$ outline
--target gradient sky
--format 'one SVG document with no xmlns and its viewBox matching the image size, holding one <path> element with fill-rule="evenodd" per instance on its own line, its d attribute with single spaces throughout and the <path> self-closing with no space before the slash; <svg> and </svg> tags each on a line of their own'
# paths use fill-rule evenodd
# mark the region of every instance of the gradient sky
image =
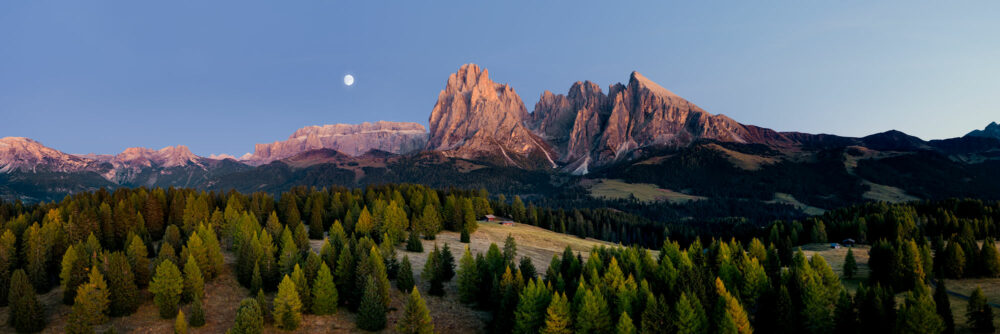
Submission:
<svg viewBox="0 0 1000 334">
<path fill-rule="evenodd" d="M 1000 1 L 769 1 L 764 6 L 755 1 L 655 1 L 637 3 L 562 1 L 410 1 L 391 4 L 381 1 L 237 1 L 5 1 L 0 4 L 0 136 L 26 136 L 68 153 L 117 153 L 130 146 L 188 145 L 196 154 L 225 153 L 237 155 L 253 150 L 253 144 L 285 139 L 296 129 L 307 125 L 385 120 L 425 123 L 449 74 L 470 61 L 489 69 L 493 80 L 512 84 L 531 111 L 543 89 L 563 94 L 575 80 L 591 80 L 602 86 L 625 81 L 633 69 L 713 113 L 725 114 L 741 122 L 781 130 L 861 136 L 894 128 L 927 139 L 961 136 L 1000 117 Z M 344 87 L 342 77 L 349 72 L 357 78 L 354 87 Z"/>
</svg>

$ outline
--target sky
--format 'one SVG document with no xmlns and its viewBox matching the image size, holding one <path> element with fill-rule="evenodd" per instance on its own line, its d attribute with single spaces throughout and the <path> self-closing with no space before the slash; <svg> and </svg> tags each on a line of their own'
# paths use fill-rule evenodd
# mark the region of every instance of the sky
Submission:
<svg viewBox="0 0 1000 334">
<path fill-rule="evenodd" d="M 859 136 L 895 129 L 926 139 L 957 137 L 1000 118 L 1000 1 L 767 1 L 767 5 L 752 1 L 404 1 L 115 1 L 0 1 L 0 137 L 21 135 L 66 152 L 113 154 L 134 146 L 156 148 L 185 144 L 196 154 L 226 153 L 238 156 L 253 150 L 253 144 L 283 140 L 301 126 L 385 120 L 427 123 L 429 114 L 449 75 L 468 62 L 488 68 L 493 81 L 511 84 L 530 112 L 543 90 L 564 94 L 574 81 L 590 80 L 604 87 L 627 79 L 634 70 L 714 114 L 724 114 L 741 122 L 780 130 Z M 346 73 L 355 76 L 354 86 L 343 85 Z"/>
</svg>

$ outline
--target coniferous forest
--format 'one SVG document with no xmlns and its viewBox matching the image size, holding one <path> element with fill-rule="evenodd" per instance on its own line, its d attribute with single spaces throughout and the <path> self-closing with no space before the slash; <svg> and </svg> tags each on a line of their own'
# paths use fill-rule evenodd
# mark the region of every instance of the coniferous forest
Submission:
<svg viewBox="0 0 1000 334">
<path fill-rule="evenodd" d="M 115 329 L 108 322 L 134 313 L 144 303 L 153 303 L 159 316 L 180 334 L 212 322 L 203 304 L 209 284 L 230 272 L 245 292 L 228 333 L 259 333 L 269 326 L 285 331 L 301 328 L 304 314 L 325 316 L 349 311 L 360 330 L 375 331 L 386 329 L 407 333 L 448 332 L 434 327 L 434 319 L 451 315 L 430 312 L 425 300 L 445 295 L 444 283 L 457 284 L 457 300 L 466 307 L 488 313 L 487 333 L 949 333 L 957 331 L 994 332 L 993 303 L 978 289 L 968 296 L 968 307 L 959 314 L 951 310 L 945 279 L 1000 277 L 1000 257 L 994 241 L 1000 234 L 1000 202 L 955 199 L 901 204 L 871 203 L 843 208 L 803 220 L 785 220 L 742 229 L 723 239 L 695 231 L 673 232 L 668 224 L 609 209 L 555 209 L 478 190 L 434 189 L 416 184 L 372 186 L 362 189 L 297 187 L 276 197 L 263 193 L 209 192 L 186 189 L 138 188 L 75 194 L 55 203 L 0 202 L 0 297 L 11 329 L 27 333 L 45 330 L 54 316 L 38 298 L 57 290 L 61 303 L 71 306 L 64 332 L 85 333 Z M 611 241 L 620 245 L 579 252 L 568 248 L 545 264 L 518 255 L 518 241 L 510 237 L 482 252 L 445 247 L 422 248 L 421 241 L 432 240 L 442 231 L 458 232 L 466 243 L 485 215 L 496 215 L 557 232 Z M 842 242 L 869 246 L 851 250 L 838 267 L 819 254 L 807 255 L 801 245 Z M 393 324 L 387 321 L 393 289 L 405 295 L 405 306 Z M 870 272 L 863 280 L 855 279 L 859 256 L 865 254 Z M 419 268 L 410 262 L 410 252 L 427 253 L 427 261 Z"/>
</svg>

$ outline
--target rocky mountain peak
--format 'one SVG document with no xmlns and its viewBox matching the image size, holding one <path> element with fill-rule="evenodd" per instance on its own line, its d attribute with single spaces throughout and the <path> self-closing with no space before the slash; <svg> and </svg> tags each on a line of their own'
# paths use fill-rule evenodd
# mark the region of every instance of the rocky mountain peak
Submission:
<svg viewBox="0 0 1000 334">
<path fill-rule="evenodd" d="M 307 151 L 322 149 L 330 149 L 338 151 L 349 156 L 359 156 L 371 150 L 378 150 L 398 154 L 406 154 L 423 148 L 426 144 L 428 135 L 423 125 L 416 123 L 379 121 L 372 123 L 367 122 L 359 124 L 336 124 L 317 126 L 309 126 L 296 130 L 286 141 L 278 141 L 268 144 L 256 144 L 254 154 L 240 158 L 253 165 L 261 165 L 273 161 L 292 157 Z"/>
<path fill-rule="evenodd" d="M 99 163 L 92 160 L 83 158 L 62 152 L 45 146 L 39 142 L 25 137 L 5 137 L 0 139 L 0 173 L 6 173 L 17 171 L 33 172 L 38 171 L 76 172 L 96 167 Z"/>
<path fill-rule="evenodd" d="M 1000 139 L 1000 124 L 995 122 L 991 122 L 990 124 L 986 126 L 983 130 L 973 130 L 965 136 L 982 137 L 987 137 Z"/>
<path fill-rule="evenodd" d="M 432 150 L 443 151 L 454 156 L 470 159 L 485 157 L 495 157 L 508 164 L 517 165 L 528 164 L 528 156 L 533 152 L 538 152 L 554 167 L 554 162 L 545 142 L 526 128 L 524 122 L 528 120 L 528 114 L 522 100 L 509 85 L 496 83 L 489 79 L 488 71 L 474 64 L 467 64 L 460 67 L 458 71 L 450 75 L 445 87 L 441 92 L 429 118 L 430 134 L 426 148 Z"/>
</svg>

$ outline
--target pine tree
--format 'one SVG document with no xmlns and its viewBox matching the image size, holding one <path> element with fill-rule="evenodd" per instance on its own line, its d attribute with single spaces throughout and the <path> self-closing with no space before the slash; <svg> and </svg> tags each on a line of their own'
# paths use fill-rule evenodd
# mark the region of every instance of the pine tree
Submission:
<svg viewBox="0 0 1000 334">
<path fill-rule="evenodd" d="M 993 333 L 995 330 L 995 325 L 993 319 L 992 308 L 989 304 L 981 288 L 977 287 L 969 297 L 966 315 L 968 323 L 973 332 L 984 333 Z"/>
<path fill-rule="evenodd" d="M 301 320 L 301 312 L 302 304 L 295 284 L 289 276 L 285 275 L 278 287 L 278 291 L 273 303 L 274 307 L 273 314 L 276 326 L 281 329 L 288 330 L 295 330 L 298 326 Z"/>
<path fill-rule="evenodd" d="M 151 277 L 150 266 L 150 262 L 148 258 L 148 252 L 146 246 L 138 236 L 133 235 L 129 244 L 126 254 L 128 258 L 130 267 L 133 269 L 136 285 L 141 288 L 147 286 Z"/>
<path fill-rule="evenodd" d="M 980 272 L 987 277 L 1000 277 L 1000 255 L 992 238 L 986 238 L 981 248 L 979 256 L 981 264 Z"/>
<path fill-rule="evenodd" d="M 615 334 L 636 334 L 636 329 L 631 318 L 629 317 L 627 312 L 623 312 L 620 317 L 615 329 Z"/>
<path fill-rule="evenodd" d="M 203 303 L 201 299 L 195 299 L 191 304 L 189 320 L 189 324 L 193 327 L 199 327 L 205 325 L 205 315 L 204 310 Z"/>
<path fill-rule="evenodd" d="M 16 253 L 16 237 L 11 230 L 6 229 L 0 237 L 0 306 L 4 306 L 8 305 L 8 293 L 10 290 L 11 277 L 12 273 L 15 269 L 17 256 Z M 71 298 L 70 300 L 64 300 L 64 303 L 72 302 Z M 68 249 L 72 249 L 71 245 Z"/>
<path fill-rule="evenodd" d="M 50 278 L 46 271 L 47 265 L 47 261 L 51 247 L 51 241 L 46 238 L 39 224 L 35 223 L 22 233 L 24 242 L 22 246 L 25 260 L 25 264 L 24 268 L 27 274 L 36 290 L 43 291 L 48 291 L 50 287 Z"/>
<path fill-rule="evenodd" d="M 323 221 L 323 217 L 324 213 L 322 204 L 314 202 L 312 206 L 310 211 L 309 226 L 309 238 L 315 240 L 319 240 L 323 238 L 324 230 Z"/>
<path fill-rule="evenodd" d="M 263 279 L 259 264 L 259 263 L 255 261 L 249 287 L 251 291 L 257 291 L 263 289 L 264 286 Z"/>
<path fill-rule="evenodd" d="M 521 292 L 519 297 L 519 301 L 514 312 L 514 320 L 515 322 L 514 333 L 536 333 L 544 324 L 545 311 L 550 301 L 551 296 L 549 291 L 541 281 L 531 280 Z"/>
<path fill-rule="evenodd" d="M 610 331 L 612 327 L 608 307 L 602 293 L 599 291 L 586 290 L 583 300 L 575 320 L 576 331 L 586 333 L 604 333 Z"/>
<path fill-rule="evenodd" d="M 343 248 L 338 257 L 336 269 L 334 275 L 336 285 L 340 291 L 346 291 L 348 294 L 341 299 L 345 301 L 350 300 L 353 301 L 357 300 L 350 297 L 356 294 L 355 276 L 356 272 L 356 263 L 350 246 Z"/>
<path fill-rule="evenodd" d="M 333 314 L 337 311 L 338 299 L 338 292 L 335 285 L 333 277 L 328 266 L 323 262 L 313 283 L 312 292 L 312 311 L 314 314 L 321 315 Z"/>
<path fill-rule="evenodd" d="M 517 251 L 517 245 L 515 240 L 509 232 L 508 235 L 505 239 L 503 250 L 503 254 L 504 260 L 508 263 L 512 263 L 516 257 Z"/>
<path fill-rule="evenodd" d="M 955 240 L 949 241 L 945 250 L 944 261 L 941 261 L 943 267 L 944 275 L 950 278 L 962 278 L 966 264 L 966 256 L 961 246 Z"/>
<path fill-rule="evenodd" d="M 540 332 L 544 334 L 568 334 L 572 333 L 571 327 L 572 325 L 569 302 L 566 296 L 557 292 L 553 292 L 551 303 L 547 306 L 544 326 Z"/>
<path fill-rule="evenodd" d="M 937 313 L 941 318 L 945 328 L 943 332 L 947 334 L 954 333 L 955 327 L 954 319 L 950 303 L 950 299 L 948 295 L 945 280 L 937 280 L 937 285 L 934 291 L 934 300 Z"/>
<path fill-rule="evenodd" d="M 834 317 L 835 333 L 856 333 L 859 329 L 858 317 L 854 303 L 850 295 L 845 291 L 842 290 L 834 310 Z"/>
<path fill-rule="evenodd" d="M 455 274 L 455 264 L 454 257 L 450 249 L 450 246 L 446 243 L 442 249 L 439 255 L 439 263 L 440 267 L 439 272 L 441 276 L 441 279 L 445 282 L 451 281 Z"/>
<path fill-rule="evenodd" d="M 396 278 L 397 282 L 396 287 L 401 291 L 405 291 L 412 290 L 415 285 L 414 279 L 412 271 L 412 266 L 409 260 L 408 256 L 404 255 L 400 268 Z"/>
<path fill-rule="evenodd" d="M 478 297 L 480 280 L 479 275 L 479 271 L 468 247 L 467 246 L 459 262 L 458 277 L 458 286 L 460 301 L 463 303 L 471 303 Z"/>
<path fill-rule="evenodd" d="M 13 328 L 19 332 L 37 332 L 43 329 L 46 324 L 44 307 L 38 301 L 37 296 L 28 276 L 23 269 L 18 269 L 13 272 L 10 282 L 10 287 L 8 295 L 8 322 Z"/>
<path fill-rule="evenodd" d="M 703 317 L 699 315 L 699 310 L 700 306 L 696 299 L 694 300 L 690 299 L 686 293 L 682 293 L 672 310 L 672 318 L 676 328 L 676 333 L 681 334 L 702 334 L 707 332 L 708 325 Z"/>
<path fill-rule="evenodd" d="M 430 287 L 428 293 L 433 296 L 444 296 L 442 268 L 440 250 L 436 244 L 428 257 L 420 277 L 429 282 Z"/>
<path fill-rule="evenodd" d="M 135 283 L 135 279 L 127 258 L 122 252 L 114 252 L 109 256 L 108 263 L 108 276 L 107 278 L 110 295 L 110 316 L 122 316 L 134 313 L 138 307 L 139 301 L 139 291 Z"/>
<path fill-rule="evenodd" d="M 154 295 L 154 302 L 158 307 L 161 318 L 168 319 L 176 315 L 181 297 L 184 287 L 184 280 L 180 271 L 174 263 L 168 260 L 160 263 L 157 267 L 156 272 L 150 284 L 149 289 Z"/>
<path fill-rule="evenodd" d="M 661 296 L 660 298 L 654 298 L 648 301 L 641 318 L 641 325 L 642 333 L 656 333 L 675 329 L 676 326 L 671 319 L 670 308 L 665 297 Z M 664 261 L 664 263 L 668 263 L 670 261 Z"/>
<path fill-rule="evenodd" d="M 311 291 L 304 273 L 300 266 L 296 264 L 290 277 L 296 288 L 301 305 L 300 310 L 307 311 L 311 310 L 312 304 Z"/>
<path fill-rule="evenodd" d="M 719 297 L 719 309 L 724 312 L 726 317 L 730 318 L 734 327 L 736 333 L 749 334 L 753 332 L 747 314 L 740 304 L 738 300 L 729 293 L 721 279 L 717 278 L 715 284 L 716 293 Z"/>
<path fill-rule="evenodd" d="M 848 249 L 843 266 L 843 273 L 844 277 L 850 279 L 855 275 L 857 268 L 856 260 L 853 254 L 852 249 Z"/>
<path fill-rule="evenodd" d="M 468 229 L 466 228 L 462 228 L 460 234 L 460 242 L 463 243 L 470 243 L 470 234 Z"/>
<path fill-rule="evenodd" d="M 906 299 L 897 312 L 895 331 L 902 333 L 941 333 L 945 328 L 942 319 L 937 314 L 934 302 L 929 294 L 930 290 L 921 284 L 916 287 L 915 290 L 906 293 Z"/>
<path fill-rule="evenodd" d="M 398 332 L 412 334 L 429 334 L 434 333 L 434 328 L 431 317 L 424 301 L 421 297 L 417 289 L 413 288 L 411 292 L 399 323 L 396 328 Z"/>
<path fill-rule="evenodd" d="M 188 334 L 188 323 L 183 311 L 178 311 L 174 325 L 174 334 Z"/>
<path fill-rule="evenodd" d="M 433 204 L 426 204 L 423 209 L 419 219 L 415 221 L 414 231 L 422 235 L 427 239 L 433 239 L 436 234 L 441 230 L 441 225 L 442 219 L 440 214 Z"/>
<path fill-rule="evenodd" d="M 363 293 L 357 316 L 358 327 L 363 330 L 372 331 L 377 331 L 386 327 L 386 307 L 381 298 L 377 282 L 373 277 L 368 276 L 365 281 Z"/>
<path fill-rule="evenodd" d="M 354 232 L 360 237 L 367 236 L 371 236 L 371 234 L 374 230 L 375 227 L 372 216 L 366 205 L 362 210 L 355 224 L 354 228 Z"/>
<path fill-rule="evenodd" d="M 75 298 L 77 288 L 86 282 L 88 267 L 88 258 L 81 254 L 82 247 L 75 247 L 71 245 L 67 249 L 62 259 L 60 275 L 60 280 L 63 291 L 63 303 L 68 305 L 72 303 Z"/>
<path fill-rule="evenodd" d="M 410 231 L 406 246 L 406 250 L 412 252 L 416 252 L 418 253 L 423 252 L 423 248 L 422 243 L 420 239 L 415 231 Z"/>
<path fill-rule="evenodd" d="M 228 332 L 228 334 L 261 334 L 264 323 L 262 308 L 254 298 L 244 298 L 241 302 L 237 310 L 236 318 L 233 326 Z"/>
<path fill-rule="evenodd" d="M 193 255 L 189 255 L 184 266 L 184 286 L 182 299 L 186 301 L 192 301 L 196 299 L 201 299 L 204 295 L 204 280 L 200 269 Z"/>
</svg>

